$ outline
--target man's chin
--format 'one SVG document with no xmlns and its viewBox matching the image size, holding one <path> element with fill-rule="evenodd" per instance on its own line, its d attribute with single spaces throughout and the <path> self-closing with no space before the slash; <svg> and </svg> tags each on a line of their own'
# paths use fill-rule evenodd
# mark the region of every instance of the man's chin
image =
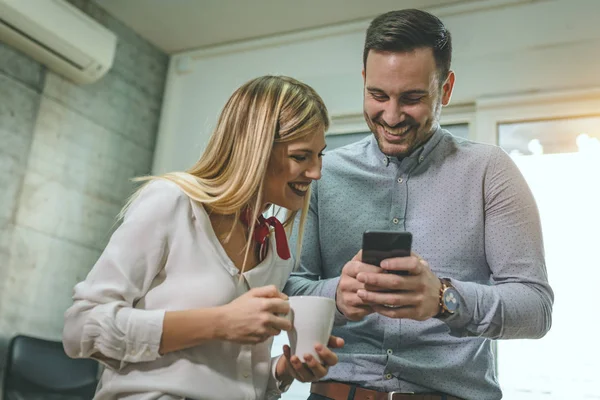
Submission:
<svg viewBox="0 0 600 400">
<path fill-rule="evenodd" d="M 395 157 L 402 158 L 409 154 L 411 150 L 410 144 L 399 144 L 391 143 L 382 140 L 378 140 L 378 144 L 380 149 L 382 153 L 389 157 Z"/>
</svg>

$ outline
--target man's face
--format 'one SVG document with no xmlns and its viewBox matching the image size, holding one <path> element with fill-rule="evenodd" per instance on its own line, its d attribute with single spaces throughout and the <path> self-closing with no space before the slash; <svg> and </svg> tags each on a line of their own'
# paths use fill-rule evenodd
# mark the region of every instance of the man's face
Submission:
<svg viewBox="0 0 600 400">
<path fill-rule="evenodd" d="M 382 152 L 389 156 L 402 158 L 408 155 L 416 148 L 428 140 L 433 133 L 432 127 L 438 122 L 442 106 L 449 103 L 454 82 L 454 75 L 451 71 L 441 88 L 432 49 L 428 48 L 421 48 L 408 52 L 393 52 L 370 50 L 363 75 L 364 81 L 364 114 L 366 122 L 374 135 Z"/>
</svg>

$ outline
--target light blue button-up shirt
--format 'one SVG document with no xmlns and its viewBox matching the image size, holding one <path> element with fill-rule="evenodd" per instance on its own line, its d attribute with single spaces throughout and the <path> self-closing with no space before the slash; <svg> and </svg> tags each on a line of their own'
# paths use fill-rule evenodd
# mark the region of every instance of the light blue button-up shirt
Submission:
<svg viewBox="0 0 600 400">
<path fill-rule="evenodd" d="M 342 267 L 360 250 L 364 230 L 395 230 L 413 232 L 413 250 L 426 260 L 436 275 L 450 279 L 460 295 L 458 312 L 444 321 L 434 318 L 424 321 L 393 319 L 373 313 L 360 321 L 335 326 L 333 334 L 346 339 L 346 346 L 338 351 L 339 363 L 331 368 L 326 379 L 351 383 L 383 391 L 427 392 L 438 391 L 468 399 L 485 400 L 500 399 L 502 395 L 498 384 L 490 339 L 509 338 L 540 338 L 550 329 L 553 294 L 547 280 L 540 222 L 535 201 L 523 177 L 508 155 L 498 147 L 457 138 L 438 127 L 430 140 L 405 159 L 389 158 L 381 152 L 373 136 L 328 153 L 324 158 L 322 179 L 313 183 L 311 205 L 305 229 L 300 269 L 291 276 L 284 291 L 290 295 L 311 294 L 334 298 Z"/>
</svg>

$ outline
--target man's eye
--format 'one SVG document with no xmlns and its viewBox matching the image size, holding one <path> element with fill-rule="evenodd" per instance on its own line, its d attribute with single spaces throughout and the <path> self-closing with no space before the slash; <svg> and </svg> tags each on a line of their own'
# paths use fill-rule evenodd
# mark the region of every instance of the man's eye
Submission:
<svg viewBox="0 0 600 400">
<path fill-rule="evenodd" d="M 413 98 L 415 97 L 410 97 L 408 98 L 404 98 L 403 101 L 404 103 L 409 104 L 415 104 L 421 101 L 422 97 Z"/>
<path fill-rule="evenodd" d="M 382 101 L 386 101 L 388 97 L 384 95 L 378 94 L 371 94 L 371 96 L 374 100 L 382 102 Z"/>
</svg>

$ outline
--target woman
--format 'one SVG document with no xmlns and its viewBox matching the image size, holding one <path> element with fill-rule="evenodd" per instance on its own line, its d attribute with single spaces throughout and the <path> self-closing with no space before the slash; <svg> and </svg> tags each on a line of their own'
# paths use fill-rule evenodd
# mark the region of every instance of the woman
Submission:
<svg viewBox="0 0 600 400">
<path fill-rule="evenodd" d="M 293 267 L 283 226 L 273 218 L 266 220 L 261 216 L 273 203 L 290 211 L 284 224 L 289 231 L 297 211 L 302 209 L 300 233 L 308 205 L 310 183 L 321 177 L 321 156 L 325 146 L 324 133 L 328 126 L 328 114 L 322 100 L 312 88 L 288 77 L 265 76 L 250 81 L 235 91 L 223 109 L 216 128 L 201 159 L 186 173 L 173 173 L 144 179 L 149 181 L 133 197 L 122 213 L 123 221 L 87 278 L 74 288 L 74 304 L 66 311 L 63 339 L 66 352 L 72 357 L 92 357 L 106 365 L 95 399 L 251 399 L 276 398 L 295 378 L 305 382 L 319 380 L 338 359 L 324 344 L 314 347 L 324 364 L 309 356 L 304 364 L 285 347 L 283 356 L 270 359 L 272 336 L 292 327 L 284 316 L 289 310 L 285 295 L 280 293 Z M 328 346 L 341 347 L 344 341 L 332 337 Z"/>
</svg>

